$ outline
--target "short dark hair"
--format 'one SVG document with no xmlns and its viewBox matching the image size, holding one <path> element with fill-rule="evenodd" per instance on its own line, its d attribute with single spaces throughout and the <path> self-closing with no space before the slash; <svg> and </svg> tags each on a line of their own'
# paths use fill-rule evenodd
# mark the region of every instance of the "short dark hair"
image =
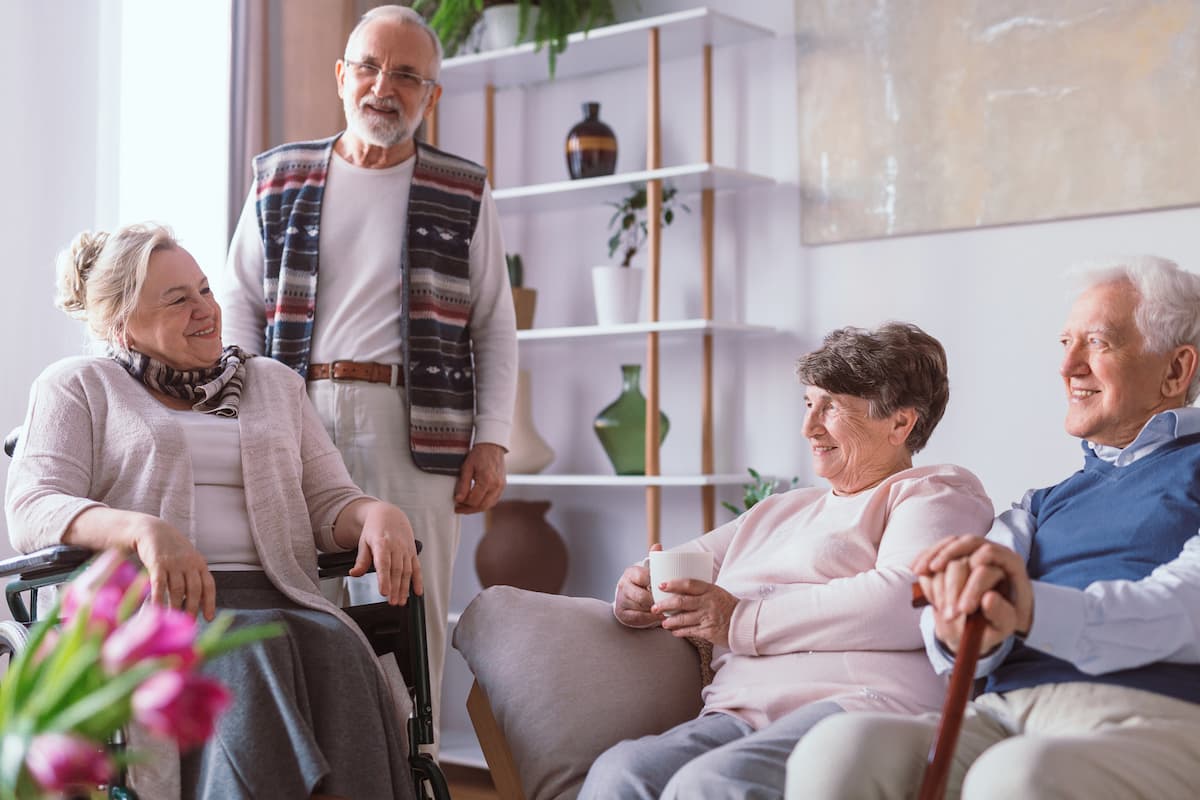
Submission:
<svg viewBox="0 0 1200 800">
<path fill-rule="evenodd" d="M 803 383 L 836 394 L 850 395 L 868 400 L 872 418 L 883 418 L 902 408 L 913 408 L 919 417 L 905 443 L 911 453 L 919 452 L 925 445 L 944 413 L 949 397 L 949 386 L 945 351 L 940 342 L 911 323 L 889 322 L 872 331 L 851 326 L 834 330 L 825 337 L 821 348 L 802 357 L 797 363 L 796 372 Z"/>
</svg>

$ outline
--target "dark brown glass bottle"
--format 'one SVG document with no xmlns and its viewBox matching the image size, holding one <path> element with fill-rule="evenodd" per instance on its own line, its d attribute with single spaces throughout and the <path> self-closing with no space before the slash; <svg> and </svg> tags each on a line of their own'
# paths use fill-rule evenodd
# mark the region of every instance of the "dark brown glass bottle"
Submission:
<svg viewBox="0 0 1200 800">
<path fill-rule="evenodd" d="M 586 102 L 582 106 L 585 117 L 571 129 L 566 141 L 566 156 L 568 169 L 572 179 L 588 178 L 614 174 L 617 157 L 617 140 L 611 129 L 599 119 L 599 102 Z"/>
</svg>

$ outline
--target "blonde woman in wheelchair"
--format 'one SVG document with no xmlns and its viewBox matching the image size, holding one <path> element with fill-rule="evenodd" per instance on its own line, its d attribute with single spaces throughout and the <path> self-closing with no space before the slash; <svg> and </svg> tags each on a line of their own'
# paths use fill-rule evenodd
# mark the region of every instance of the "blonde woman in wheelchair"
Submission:
<svg viewBox="0 0 1200 800">
<path fill-rule="evenodd" d="M 148 568 L 154 601 L 211 619 L 218 608 L 234 610 L 239 625 L 281 620 L 288 634 L 224 656 L 204 668 L 232 689 L 236 699 L 205 748 L 180 756 L 134 734 L 133 747 L 156 756 L 132 767 L 133 784 L 145 798 L 412 798 L 404 723 L 412 705 L 397 676 L 389 679 L 357 625 L 320 593 L 316 552 L 358 550 L 352 576 L 376 568 L 380 593 L 396 606 L 423 590 L 414 532 L 401 509 L 364 495 L 355 485 L 307 400 L 303 379 L 278 361 L 249 357 L 236 346 L 222 346 L 220 310 L 197 263 L 166 227 L 141 223 L 108 234 L 83 232 L 59 258 L 59 308 L 87 323 L 104 354 L 65 359 L 48 367 L 32 386 L 28 413 L 9 474 L 5 506 L 13 545 L 23 553 L 56 544 L 129 550 Z"/>
</svg>

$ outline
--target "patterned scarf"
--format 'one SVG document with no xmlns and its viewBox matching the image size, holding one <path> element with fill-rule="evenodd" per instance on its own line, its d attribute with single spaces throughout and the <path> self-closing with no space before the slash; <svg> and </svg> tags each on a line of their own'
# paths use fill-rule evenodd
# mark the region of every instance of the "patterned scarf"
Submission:
<svg viewBox="0 0 1200 800">
<path fill-rule="evenodd" d="M 110 348 L 109 355 L 147 387 L 172 397 L 193 402 L 193 410 L 225 417 L 237 417 L 245 375 L 245 362 L 254 355 L 244 352 L 235 345 L 225 347 L 219 360 L 212 368 L 179 371 L 137 351 Z"/>
</svg>

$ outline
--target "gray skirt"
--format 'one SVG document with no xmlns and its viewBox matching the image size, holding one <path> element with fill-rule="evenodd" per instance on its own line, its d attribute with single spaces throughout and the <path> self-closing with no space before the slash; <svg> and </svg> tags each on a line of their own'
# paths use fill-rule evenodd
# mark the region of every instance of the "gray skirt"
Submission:
<svg viewBox="0 0 1200 800">
<path fill-rule="evenodd" d="M 233 704 L 218 721 L 215 734 L 204 747 L 181 756 L 183 800 L 296 800 L 318 792 L 349 798 L 414 798 L 414 791 L 402 725 L 395 719 L 394 704 L 372 654 L 349 628 L 331 614 L 301 607 L 284 597 L 262 572 L 215 572 L 218 608 L 235 613 L 234 628 L 270 622 L 283 622 L 287 634 L 234 650 L 204 665 L 202 672 L 223 682 L 234 695 Z"/>
</svg>

